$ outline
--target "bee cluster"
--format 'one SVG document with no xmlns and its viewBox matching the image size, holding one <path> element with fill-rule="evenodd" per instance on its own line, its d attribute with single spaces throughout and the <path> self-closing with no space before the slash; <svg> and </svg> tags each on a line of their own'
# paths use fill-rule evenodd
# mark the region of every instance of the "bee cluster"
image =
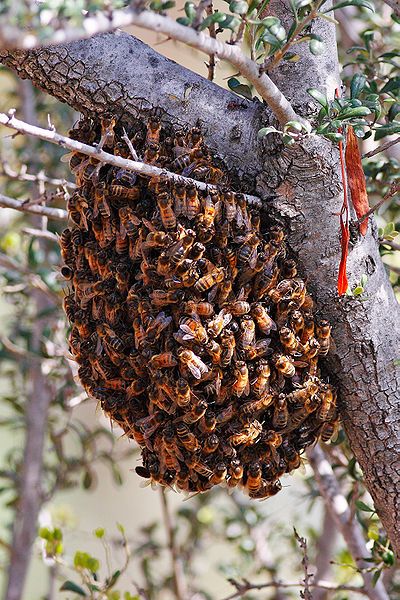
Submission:
<svg viewBox="0 0 400 600">
<path fill-rule="evenodd" d="M 302 451 L 318 439 L 329 440 L 337 424 L 336 394 L 332 386 L 321 379 L 317 360 L 329 351 L 331 327 L 327 321 L 314 322 L 312 300 L 285 246 L 285 235 L 280 227 L 269 224 L 259 208 L 248 206 L 244 195 L 230 190 L 228 177 L 215 163 L 197 127 L 187 132 L 166 130 L 154 115 L 146 125 L 124 128 L 113 119 L 82 119 L 70 135 L 89 144 L 98 143 L 107 151 L 128 158 L 133 148 L 144 161 L 212 185 L 209 190 L 199 191 L 195 185 L 161 176 L 151 180 L 73 152 L 69 162 L 79 187 L 69 200 L 70 226 L 61 234 L 62 273 L 71 283 L 63 303 L 71 328 L 68 345 L 79 366 L 79 377 L 88 394 L 99 400 L 104 411 L 141 447 L 143 465 L 136 468 L 138 474 L 160 484 L 191 492 L 205 491 L 218 484 L 243 487 L 252 498 L 266 498 L 281 490 L 280 477 L 300 466 Z"/>
</svg>

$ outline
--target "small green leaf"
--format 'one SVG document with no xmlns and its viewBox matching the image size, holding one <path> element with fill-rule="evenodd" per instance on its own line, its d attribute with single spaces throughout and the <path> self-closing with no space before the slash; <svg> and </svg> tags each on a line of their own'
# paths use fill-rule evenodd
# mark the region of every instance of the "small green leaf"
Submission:
<svg viewBox="0 0 400 600">
<path fill-rule="evenodd" d="M 380 540 L 379 539 L 379 528 L 377 523 L 375 522 L 374 522 L 369 525 L 367 533 L 367 538 L 376 541 Z"/>
<path fill-rule="evenodd" d="M 328 111 L 329 106 L 328 103 L 327 98 L 318 90 L 314 88 L 309 88 L 308 90 L 307 88 L 307 93 L 322 106 Z"/>
<path fill-rule="evenodd" d="M 271 133 L 282 133 L 275 128 L 271 126 L 272 127 L 267 127 L 261 128 L 258 132 L 257 137 L 260 139 Z"/>
<path fill-rule="evenodd" d="M 86 592 L 78 585 L 72 581 L 68 580 L 64 582 L 60 588 L 60 591 L 70 591 L 79 595 L 85 597 L 87 596 Z"/>
<path fill-rule="evenodd" d="M 344 140 L 344 136 L 342 134 L 338 133 L 326 133 L 322 134 L 328 139 L 335 142 L 343 141 Z"/>
<path fill-rule="evenodd" d="M 381 93 L 387 93 L 395 91 L 399 89 L 400 89 L 400 75 L 389 80 L 384 86 L 381 90 Z"/>
<path fill-rule="evenodd" d="M 372 578 L 372 583 L 373 587 L 375 587 L 381 575 L 382 571 L 382 569 L 378 569 L 374 574 Z"/>
<path fill-rule="evenodd" d="M 339 113 L 338 118 L 342 119 L 349 119 L 351 118 L 365 116 L 371 114 L 371 113 L 370 109 L 364 106 L 358 106 L 360 107 L 349 108 L 345 108 Z"/>
<path fill-rule="evenodd" d="M 382 554 L 382 558 L 385 564 L 391 566 L 395 563 L 394 554 L 390 549 L 388 549 Z"/>
<path fill-rule="evenodd" d="M 368 281 L 368 276 L 365 274 L 363 274 L 360 279 L 360 285 L 365 288 L 366 285 Z"/>
<path fill-rule="evenodd" d="M 311 41 L 309 43 L 310 52 L 314 55 L 317 56 L 323 53 L 325 49 L 325 45 L 323 39 L 319 36 L 318 36 L 314 34 L 313 33 Z"/>
<path fill-rule="evenodd" d="M 364 88 L 366 84 L 366 76 L 362 74 L 356 73 L 352 78 L 350 86 L 351 98 L 358 98 L 358 97 Z"/>
<path fill-rule="evenodd" d="M 98 538 L 100 539 L 104 537 L 105 533 L 105 529 L 103 528 L 98 528 L 94 531 L 94 535 Z"/>
<path fill-rule="evenodd" d="M 375 9 L 373 4 L 367 0 L 343 0 L 324 12 L 324 14 L 329 12 L 333 10 L 335 10 L 349 6 L 356 6 L 365 8 L 375 13 Z"/>
<path fill-rule="evenodd" d="M 234 1 L 230 2 L 229 9 L 231 12 L 236 14 L 243 15 L 247 13 L 249 8 L 247 2 L 246 2 L 242 0 L 232 0 Z"/>
<path fill-rule="evenodd" d="M 228 80 L 228 87 L 237 94 L 242 96 L 250 100 L 252 99 L 252 95 L 251 90 L 249 86 L 241 83 L 238 79 L 237 79 L 233 77 Z"/>
<path fill-rule="evenodd" d="M 356 507 L 360 510 L 366 512 L 375 512 L 373 508 L 372 508 L 362 501 L 360 500 L 356 500 L 355 503 Z"/>
<path fill-rule="evenodd" d="M 357 285 L 353 291 L 353 296 L 359 296 L 363 294 L 364 292 L 364 288 L 362 286 L 358 285 L 358 287 Z"/>
<path fill-rule="evenodd" d="M 375 134 L 374 138 L 376 142 L 383 138 L 387 136 L 395 134 L 400 133 L 400 122 L 392 122 L 392 123 L 385 125 L 379 127 L 379 128 L 375 129 Z"/>
</svg>

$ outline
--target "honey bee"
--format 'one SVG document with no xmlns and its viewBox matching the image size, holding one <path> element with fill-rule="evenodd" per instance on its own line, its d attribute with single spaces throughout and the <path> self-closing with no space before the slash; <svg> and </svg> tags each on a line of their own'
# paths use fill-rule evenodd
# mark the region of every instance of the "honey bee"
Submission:
<svg viewBox="0 0 400 600">
<path fill-rule="evenodd" d="M 205 415 L 208 405 L 205 400 L 200 400 L 194 405 L 193 405 L 190 411 L 186 412 L 181 418 L 185 423 L 190 424 L 196 423 L 200 419 Z"/>
<path fill-rule="evenodd" d="M 173 291 L 153 290 L 149 295 L 151 299 L 154 306 L 157 307 L 161 307 L 173 304 L 179 303 L 182 299 L 182 295 L 180 291 L 181 290 Z"/>
<path fill-rule="evenodd" d="M 231 322 L 232 318 L 231 313 L 227 312 L 226 309 L 222 309 L 213 319 L 208 322 L 207 328 L 207 332 L 210 337 L 214 338 L 218 337 L 226 326 Z"/>
<path fill-rule="evenodd" d="M 272 420 L 272 424 L 275 429 L 282 429 L 286 427 L 288 422 L 289 415 L 286 398 L 285 394 L 280 394 L 276 400 L 274 406 L 273 416 Z"/>
<path fill-rule="evenodd" d="M 264 500 L 272 496 L 277 494 L 283 488 L 279 480 L 273 481 L 275 482 L 270 482 L 262 481 L 262 483 L 258 489 L 254 491 L 249 491 L 249 496 L 254 499 Z"/>
<path fill-rule="evenodd" d="M 225 463 L 221 462 L 220 462 L 215 465 L 215 466 L 213 470 L 213 474 L 210 481 L 211 485 L 218 485 L 222 483 L 223 483 L 227 476 L 228 472 Z"/>
<path fill-rule="evenodd" d="M 173 190 L 174 210 L 176 217 L 185 214 L 186 206 L 186 185 L 182 182 L 175 182 Z"/>
<path fill-rule="evenodd" d="M 185 204 L 184 215 L 190 220 L 194 219 L 199 213 L 201 209 L 200 199 L 199 199 L 197 190 L 194 184 L 189 184 L 186 189 L 186 200 Z"/>
<path fill-rule="evenodd" d="M 181 408 L 185 408 L 189 406 L 191 402 L 191 391 L 188 383 L 184 378 L 179 378 L 176 383 L 175 390 L 176 398 L 175 398 L 177 405 Z"/>
<path fill-rule="evenodd" d="M 228 473 L 229 477 L 227 481 L 228 487 L 232 488 L 237 486 L 242 482 L 244 470 L 243 466 L 240 460 L 236 458 L 233 458 L 230 463 L 228 469 Z"/>
<path fill-rule="evenodd" d="M 178 350 L 178 357 L 182 364 L 187 367 L 193 376 L 197 379 L 201 379 L 203 375 L 209 371 L 207 366 L 193 351 L 186 349 L 182 348 Z"/>
<path fill-rule="evenodd" d="M 234 370 L 234 374 L 235 380 L 232 386 L 232 394 L 240 397 L 243 395 L 248 396 L 250 391 L 249 375 L 248 370 L 247 364 L 243 361 L 237 361 Z"/>
<path fill-rule="evenodd" d="M 257 260 L 257 248 L 260 243 L 260 239 L 257 234 L 254 233 L 249 236 L 247 240 L 243 244 L 239 250 L 237 256 L 237 260 L 238 264 L 242 267 L 247 267 L 254 268 Z"/>
<path fill-rule="evenodd" d="M 307 418 L 311 414 L 317 409 L 318 405 L 318 399 L 309 397 L 302 406 L 294 411 L 290 415 L 288 427 L 287 426 L 286 430 L 291 431 L 299 427 Z"/>
<path fill-rule="evenodd" d="M 214 308 L 212 304 L 208 302 L 196 302 L 192 300 L 185 303 L 184 312 L 190 315 L 195 316 L 195 315 L 203 317 L 211 317 L 214 313 Z"/>
<path fill-rule="evenodd" d="M 127 206 L 124 206 L 119 209 L 119 216 L 121 221 L 121 225 L 122 225 L 127 235 L 131 238 L 135 236 L 137 232 L 137 226 L 140 225 L 141 221 L 135 214 L 131 208 Z"/>
<path fill-rule="evenodd" d="M 193 340 L 201 344 L 206 344 L 208 340 L 208 335 L 206 330 L 201 324 L 200 320 L 190 317 L 182 317 L 180 321 L 179 326 L 182 331 L 185 335 L 183 336 L 183 340 Z"/>
<path fill-rule="evenodd" d="M 205 275 L 198 280 L 194 286 L 195 291 L 198 293 L 202 293 L 208 290 L 223 280 L 225 276 L 225 272 L 223 268 L 215 268 L 210 272 Z"/>
<path fill-rule="evenodd" d="M 210 356 L 213 363 L 214 364 L 219 364 L 221 359 L 221 347 L 215 340 L 211 340 L 206 343 L 205 348 L 207 352 Z"/>
<path fill-rule="evenodd" d="M 124 350 L 125 346 L 124 342 L 115 333 L 110 326 L 105 323 L 96 325 L 96 331 L 100 338 L 104 340 L 107 345 L 117 352 L 121 352 Z"/>
<path fill-rule="evenodd" d="M 159 118 L 155 116 L 151 116 L 148 120 L 147 125 L 146 141 L 145 142 L 147 147 L 151 144 L 159 145 L 161 127 L 161 123 Z"/>
<path fill-rule="evenodd" d="M 254 494 L 258 491 L 262 484 L 262 468 L 260 462 L 252 462 L 249 466 L 247 472 L 247 478 L 246 485 L 250 495 Z"/>
<path fill-rule="evenodd" d="M 269 347 L 271 339 L 263 339 L 258 341 L 250 347 L 246 348 L 245 354 L 247 360 L 252 361 L 264 357 L 271 353 L 273 351 Z"/>
<path fill-rule="evenodd" d="M 106 190 L 107 194 L 112 198 L 134 201 L 137 201 L 140 197 L 140 189 L 137 187 L 126 187 L 122 185 L 117 185 L 113 184 L 108 186 Z"/>
<path fill-rule="evenodd" d="M 101 120 L 101 141 L 98 146 L 101 150 L 101 146 L 104 145 L 104 147 L 111 148 L 114 146 L 115 134 L 114 130 L 116 122 L 116 118 L 111 116 L 104 116 Z"/>
<path fill-rule="evenodd" d="M 170 352 L 162 352 L 164 353 L 157 354 L 152 356 L 149 362 L 150 368 L 157 370 L 161 368 L 171 368 L 177 365 L 178 363 L 174 355 Z"/>
<path fill-rule="evenodd" d="M 252 390 L 256 396 L 260 397 L 265 395 L 268 391 L 269 387 L 269 380 L 271 373 L 269 363 L 265 360 L 261 360 L 257 366 L 256 372 L 258 377 L 252 382 Z"/>
<path fill-rule="evenodd" d="M 273 359 L 275 367 L 279 373 L 281 373 L 284 377 L 288 377 L 290 378 L 294 376 L 296 370 L 293 361 L 290 357 L 284 355 L 278 354 Z"/>
<path fill-rule="evenodd" d="M 318 420 L 325 422 L 331 420 L 332 416 L 336 411 L 336 394 L 334 390 L 330 385 L 326 384 L 322 384 L 319 392 L 319 396 L 321 400 L 321 404 L 317 412 L 317 416 Z"/>
<path fill-rule="evenodd" d="M 71 292 L 66 295 L 63 300 L 63 309 L 68 319 L 71 323 L 73 323 L 75 319 L 75 312 L 77 309 L 76 303 L 73 292 Z"/>
<path fill-rule="evenodd" d="M 212 469 L 205 464 L 207 463 L 200 461 L 198 457 L 191 455 L 186 461 L 187 466 L 191 469 L 195 471 L 200 474 L 200 475 L 209 479 L 212 477 L 213 473 Z"/>
<path fill-rule="evenodd" d="M 336 418 L 331 421 L 323 424 L 320 430 L 320 437 L 321 441 L 327 443 L 330 439 L 334 437 L 338 429 L 339 425 L 339 423 L 338 418 Z"/>
<path fill-rule="evenodd" d="M 314 328 L 315 330 L 314 320 L 311 314 L 306 313 L 304 316 L 304 322 L 303 331 L 301 337 L 301 342 L 303 345 L 307 343 L 314 335 Z"/>
<path fill-rule="evenodd" d="M 223 368 L 229 366 L 231 362 L 234 355 L 236 342 L 235 337 L 231 332 L 226 331 L 222 331 L 220 340 L 221 352 L 220 364 Z"/>
<path fill-rule="evenodd" d="M 205 198 L 203 202 L 203 206 L 204 212 L 202 216 L 202 221 L 203 225 L 207 228 L 211 228 L 213 226 L 215 217 L 215 199 L 216 195 L 210 192 Z"/>
<path fill-rule="evenodd" d="M 204 433 L 209 433 L 213 432 L 216 426 L 217 420 L 216 422 L 216 417 L 214 413 L 210 411 L 207 411 L 201 419 L 199 420 L 198 425 L 199 430 Z"/>
<path fill-rule="evenodd" d="M 272 319 L 269 315 L 267 310 L 261 303 L 255 303 L 252 307 L 251 313 L 255 320 L 259 328 L 265 335 L 269 335 L 272 330 L 276 330 L 276 325 Z"/>
<path fill-rule="evenodd" d="M 190 430 L 187 424 L 183 422 L 178 422 L 175 426 L 175 430 L 178 437 L 179 441 L 186 450 L 193 453 L 198 451 L 200 447 L 199 443 L 196 437 Z"/>
<path fill-rule="evenodd" d="M 216 451 L 219 446 L 219 439 L 217 435 L 213 433 L 205 437 L 202 447 L 203 454 L 207 455 L 211 454 Z"/>
<path fill-rule="evenodd" d="M 285 352 L 292 355 L 298 354 L 298 351 L 300 346 L 300 342 L 293 332 L 287 327 L 283 327 L 279 332 L 279 338 Z"/>
<path fill-rule="evenodd" d="M 130 384 L 126 389 L 126 398 L 128 401 L 135 397 L 139 396 L 145 392 L 146 390 L 146 385 L 144 381 L 142 380 L 135 380 L 130 383 Z M 107 384 L 108 386 L 108 381 Z"/>
<path fill-rule="evenodd" d="M 304 382 L 304 383 L 291 393 L 287 396 L 287 400 L 291 403 L 299 406 L 304 404 L 309 398 L 313 398 L 320 390 L 320 383 L 318 379 L 314 377 L 311 377 Z"/>
<path fill-rule="evenodd" d="M 65 264 L 73 269 L 75 256 L 71 238 L 71 228 L 67 228 L 63 230 L 60 236 L 60 243 L 61 255 Z"/>
<path fill-rule="evenodd" d="M 146 151 L 145 149 L 143 160 L 145 164 L 146 163 L 150 165 L 153 165 L 157 163 L 159 156 L 160 152 L 160 148 L 159 144 L 151 142 L 147 145 Z"/>
<path fill-rule="evenodd" d="M 316 335 L 320 346 L 319 351 L 319 356 L 326 356 L 329 352 L 331 340 L 331 326 L 328 320 L 322 320 L 317 324 L 316 331 Z"/>
<path fill-rule="evenodd" d="M 249 315 L 245 315 L 242 319 L 240 324 L 241 332 L 239 339 L 239 346 L 244 350 L 251 348 L 255 340 L 255 323 Z"/>
<path fill-rule="evenodd" d="M 286 260 L 285 260 L 281 268 L 281 275 L 283 279 L 292 279 L 296 277 L 297 273 L 297 267 L 296 262 L 292 259 L 288 259 Z"/>
<path fill-rule="evenodd" d="M 241 406 L 240 411 L 240 415 L 245 418 L 251 417 L 251 416 L 264 410 L 272 404 L 274 400 L 274 395 L 267 391 L 264 395 L 257 399 L 248 401 Z"/>
<path fill-rule="evenodd" d="M 237 301 L 229 303 L 225 308 L 234 316 L 241 316 L 245 315 L 250 312 L 251 308 L 250 304 L 248 302 L 237 300 Z"/>
</svg>

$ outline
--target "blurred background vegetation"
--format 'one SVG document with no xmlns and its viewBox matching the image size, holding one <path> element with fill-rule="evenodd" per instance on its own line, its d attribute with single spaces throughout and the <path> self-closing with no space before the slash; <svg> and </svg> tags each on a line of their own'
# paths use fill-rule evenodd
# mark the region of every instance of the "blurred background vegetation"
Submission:
<svg viewBox="0 0 400 600">
<path fill-rule="evenodd" d="M 0 209 L 0 360 L 1 395 L 0 438 L 0 557 L 4 583 L 8 563 L 15 504 L 17 500 L 27 422 L 25 407 L 31 394 L 44 394 L 48 415 L 44 441 L 45 457 L 40 527 L 34 547 L 24 599 L 84 597 L 132 600 L 137 597 L 161 600 L 181 596 L 198 600 L 230 597 L 261 598 L 298 598 L 300 588 L 278 588 L 276 582 L 300 582 L 305 578 L 304 552 L 293 530 L 306 539 L 309 570 L 338 585 L 359 586 L 363 581 L 321 498 L 310 466 L 282 480 L 284 488 L 280 495 L 265 502 L 250 501 L 237 491 L 230 495 L 223 488 L 187 499 L 182 495 L 143 488 L 133 471 L 137 460 L 137 448 L 110 424 L 77 384 L 65 342 L 67 331 L 61 307 L 64 284 L 59 272 L 60 260 L 57 236 L 66 225 L 61 221 Z M 360 142 L 364 153 L 394 138 L 400 112 L 399 42 L 400 28 L 386 5 L 377 1 L 375 14 L 355 7 L 337 12 L 343 80 L 349 86 L 354 73 L 364 74 L 369 84 L 368 93 L 377 95 L 380 124 L 396 124 L 380 141 L 371 136 Z M 61 159 L 63 150 L 1 129 L 0 180 L 2 194 L 20 200 L 63 208 L 72 188 L 73 179 Z M 338 440 L 325 448 L 356 520 L 360 523 L 370 552 L 371 572 L 384 579 L 392 599 L 400 598 L 400 577 L 390 547 L 363 486 L 361 473 L 340 431 Z M 31 123 L 47 124 L 48 114 L 57 131 L 65 135 L 79 116 L 73 110 L 33 88 L 29 82 L 19 80 L 5 68 L 0 68 L 1 111 L 16 108 L 20 117 Z M 400 293 L 400 263 L 396 236 L 399 229 L 400 202 L 394 194 L 379 210 L 376 217 L 380 228 L 381 251 L 396 293 Z M 371 206 L 378 203 L 399 178 L 400 143 L 364 161 Z M 132 29 L 133 33 L 165 55 L 206 76 L 207 72 L 203 57 L 185 48 L 184 54 L 176 43 Z M 359 593 L 348 591 L 315 591 L 313 597 L 341 600 L 361 597 Z M 272 583 L 261 591 L 241 592 L 237 582 L 243 581 Z M 215 80 L 223 86 L 235 74 L 218 63 Z M 368 282 L 363 280 L 361 295 L 368 295 Z M 173 15 L 183 15 L 179 2 Z"/>
</svg>

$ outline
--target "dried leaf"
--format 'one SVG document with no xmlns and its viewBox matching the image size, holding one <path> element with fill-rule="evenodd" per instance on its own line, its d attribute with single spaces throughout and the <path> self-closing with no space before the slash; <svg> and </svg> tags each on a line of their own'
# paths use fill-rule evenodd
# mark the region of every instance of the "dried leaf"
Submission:
<svg viewBox="0 0 400 600">
<path fill-rule="evenodd" d="M 361 161 L 361 156 L 357 139 L 352 126 L 348 126 L 347 141 L 345 156 L 348 183 L 350 190 L 352 203 L 359 220 L 369 211 L 369 205 L 364 174 Z M 368 228 L 368 219 L 365 219 L 360 225 L 360 232 L 364 237 Z"/>
</svg>

